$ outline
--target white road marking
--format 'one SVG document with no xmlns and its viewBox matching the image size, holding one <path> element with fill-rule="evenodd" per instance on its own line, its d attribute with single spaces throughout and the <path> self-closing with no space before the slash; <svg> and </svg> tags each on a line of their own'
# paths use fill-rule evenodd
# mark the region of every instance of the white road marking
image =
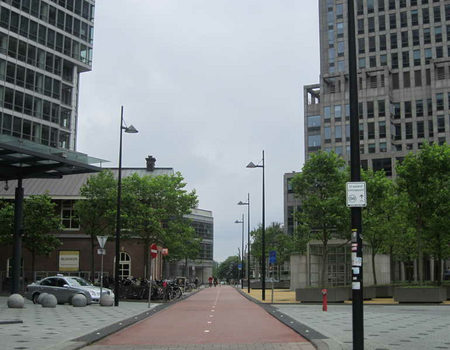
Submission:
<svg viewBox="0 0 450 350">
<path fill-rule="evenodd" d="M 209 315 L 209 317 L 213 317 L 213 315 Z"/>
<path fill-rule="evenodd" d="M 211 321 L 209 321 L 206 323 L 210 324 L 213 322 Z"/>
<path fill-rule="evenodd" d="M 204 330 L 205 333 L 209 333 L 211 331 L 207 330 Z"/>
</svg>

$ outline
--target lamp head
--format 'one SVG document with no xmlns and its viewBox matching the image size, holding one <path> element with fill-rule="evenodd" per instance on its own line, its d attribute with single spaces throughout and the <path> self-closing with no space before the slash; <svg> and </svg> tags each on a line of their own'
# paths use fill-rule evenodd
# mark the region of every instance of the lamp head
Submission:
<svg viewBox="0 0 450 350">
<path fill-rule="evenodd" d="M 245 167 L 250 168 L 256 168 L 257 166 L 252 162 L 251 162 Z"/>
<path fill-rule="evenodd" d="M 125 128 L 124 129 L 126 133 L 138 133 L 138 130 L 132 125 L 129 126 Z"/>
<path fill-rule="evenodd" d="M 241 201 L 240 201 L 236 204 L 239 205 L 245 205 L 247 204 Z"/>
<path fill-rule="evenodd" d="M 238 224 L 243 223 L 243 221 L 236 220 L 235 223 Z"/>
</svg>

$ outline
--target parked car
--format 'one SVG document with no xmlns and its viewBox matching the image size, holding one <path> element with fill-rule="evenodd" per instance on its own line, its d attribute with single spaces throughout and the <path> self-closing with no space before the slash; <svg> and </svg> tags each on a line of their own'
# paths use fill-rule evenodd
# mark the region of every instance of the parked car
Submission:
<svg viewBox="0 0 450 350">
<path fill-rule="evenodd" d="M 87 304 L 99 303 L 100 295 L 100 287 L 94 286 L 89 282 L 80 277 L 72 276 L 57 275 L 55 276 L 47 277 L 37 282 L 28 285 L 25 292 L 25 297 L 36 304 L 40 294 L 45 293 L 52 294 L 56 297 L 59 304 L 67 303 L 71 304 L 72 298 L 77 294 L 82 294 L 86 296 L 87 300 Z M 102 294 L 108 294 L 114 297 L 114 293 L 108 288 L 102 288 Z"/>
</svg>

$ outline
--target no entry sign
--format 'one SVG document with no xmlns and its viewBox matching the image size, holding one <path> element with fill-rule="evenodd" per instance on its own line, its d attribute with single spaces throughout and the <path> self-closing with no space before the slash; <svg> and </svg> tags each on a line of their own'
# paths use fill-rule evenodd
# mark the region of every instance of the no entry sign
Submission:
<svg viewBox="0 0 450 350">
<path fill-rule="evenodd" d="M 150 254 L 152 258 L 156 258 L 158 253 L 157 246 L 156 244 L 151 244 L 150 249 Z"/>
</svg>

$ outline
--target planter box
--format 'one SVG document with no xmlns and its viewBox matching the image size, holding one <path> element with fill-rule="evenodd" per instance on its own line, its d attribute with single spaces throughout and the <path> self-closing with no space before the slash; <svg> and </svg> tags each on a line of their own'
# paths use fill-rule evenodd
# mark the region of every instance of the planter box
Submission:
<svg viewBox="0 0 450 350">
<path fill-rule="evenodd" d="M 376 292 L 376 298 L 392 298 L 394 294 L 394 286 L 375 286 Z"/>
<path fill-rule="evenodd" d="M 364 300 L 368 300 L 376 298 L 376 287 L 374 286 L 366 286 L 368 287 L 363 287 L 363 298 Z M 353 293 L 351 288 L 349 288 L 349 300 L 352 300 Z"/>
<path fill-rule="evenodd" d="M 447 298 L 447 292 L 446 288 L 442 287 L 432 288 L 407 288 L 397 287 L 394 291 L 394 300 L 400 303 L 439 303 L 445 301 Z"/>
<path fill-rule="evenodd" d="M 447 285 L 442 287 L 445 288 L 447 293 L 447 300 L 450 300 L 450 285 Z"/>
<path fill-rule="evenodd" d="M 305 302 L 317 302 L 322 303 L 322 288 L 302 288 L 300 289 L 296 289 L 296 301 Z M 349 288 L 328 288 L 327 291 L 327 297 L 328 303 L 336 303 L 343 302 L 349 299 Z"/>
<path fill-rule="evenodd" d="M 274 289 L 289 289 L 290 287 L 290 282 L 289 280 L 285 280 L 287 281 L 274 282 Z M 252 282 L 250 283 L 250 287 L 253 289 L 262 289 L 262 282 L 260 281 L 255 281 L 257 282 Z M 266 280 L 265 286 L 266 290 L 271 289 L 272 287 L 272 282 L 267 282 Z M 247 287 L 247 281 L 244 281 L 244 287 Z"/>
</svg>

